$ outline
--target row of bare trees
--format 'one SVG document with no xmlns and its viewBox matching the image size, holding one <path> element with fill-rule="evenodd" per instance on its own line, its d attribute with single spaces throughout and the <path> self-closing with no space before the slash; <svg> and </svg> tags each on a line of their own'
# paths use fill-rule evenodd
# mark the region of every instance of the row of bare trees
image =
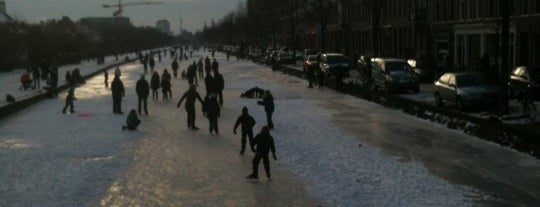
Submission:
<svg viewBox="0 0 540 207">
<path fill-rule="evenodd" d="M 81 25 L 73 21 L 66 17 L 59 20 L 51 20 L 38 24 L 31 24 L 23 22 L 12 22 L 0 24 L 0 71 L 10 70 L 16 68 L 24 68 L 37 63 L 44 59 L 57 59 L 60 64 L 75 63 L 85 58 L 93 58 L 99 56 L 115 54 L 119 54 L 171 44 L 174 38 L 160 32 L 153 28 L 139 28 L 127 25 L 127 26 L 112 25 L 96 28 L 90 28 L 93 32 L 88 34 L 81 31 Z"/>
</svg>

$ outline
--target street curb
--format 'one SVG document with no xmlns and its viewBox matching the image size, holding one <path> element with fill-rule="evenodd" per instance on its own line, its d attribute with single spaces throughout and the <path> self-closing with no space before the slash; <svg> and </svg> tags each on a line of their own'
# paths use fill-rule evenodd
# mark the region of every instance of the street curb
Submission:
<svg viewBox="0 0 540 207">
<path fill-rule="evenodd" d="M 4 106 L 0 107 L 0 120 L 6 118 L 10 115 L 20 111 L 42 100 L 50 98 L 50 93 L 42 93 L 22 99 L 12 103 L 10 103 Z M 136 58 L 131 60 L 121 62 L 106 66 L 94 72 L 88 74 L 82 77 L 86 80 L 102 73 L 105 71 L 118 66 L 129 63 L 130 63 L 140 59 Z M 69 85 L 65 83 L 58 87 L 58 92 L 69 88 Z"/>
<path fill-rule="evenodd" d="M 393 95 L 389 95 L 379 91 L 364 90 L 358 83 L 349 82 L 343 84 L 343 93 L 347 94 L 391 108 L 402 111 L 407 114 L 433 122 L 441 124 L 450 129 L 458 130 L 464 133 L 508 147 L 515 149 L 521 152 L 529 154 L 540 159 L 540 134 L 530 131 L 524 130 L 518 126 L 502 123 L 495 119 L 485 119 L 469 115 L 469 114 L 443 107 L 434 106 L 430 104 L 409 99 Z M 304 78 L 304 72 L 290 67 L 280 65 L 271 67 L 273 71 L 280 71 L 286 74 Z M 325 80 L 327 88 L 335 89 L 335 84 L 333 80 Z"/>
</svg>

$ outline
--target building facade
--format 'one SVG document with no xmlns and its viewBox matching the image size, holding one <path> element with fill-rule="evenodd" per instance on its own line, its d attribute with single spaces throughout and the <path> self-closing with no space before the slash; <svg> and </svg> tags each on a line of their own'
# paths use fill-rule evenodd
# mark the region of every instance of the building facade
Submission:
<svg viewBox="0 0 540 207">
<path fill-rule="evenodd" d="M 500 63 L 500 57 L 501 8 L 498 0 L 298 0 L 302 5 L 296 15 L 300 18 L 298 29 L 293 33 L 288 29 L 282 32 L 282 36 L 278 39 L 282 45 L 290 44 L 290 39 L 293 34 L 299 38 L 298 42 L 299 48 L 325 49 L 330 52 L 340 52 L 352 55 L 380 56 L 406 58 L 428 59 L 455 69 L 477 69 L 488 64 L 490 70 L 495 71 Z M 512 0 L 510 9 L 510 66 L 540 66 L 540 4 L 539 0 Z M 283 25 L 287 25 L 291 18 L 282 17 Z M 291 8 L 290 4 L 283 4 L 284 7 Z"/>
</svg>

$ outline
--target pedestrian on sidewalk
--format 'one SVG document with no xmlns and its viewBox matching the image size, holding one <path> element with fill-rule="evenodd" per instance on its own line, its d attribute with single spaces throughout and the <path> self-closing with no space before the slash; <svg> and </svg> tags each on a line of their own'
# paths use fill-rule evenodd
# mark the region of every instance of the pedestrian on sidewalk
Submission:
<svg viewBox="0 0 540 207">
<path fill-rule="evenodd" d="M 120 76 L 115 75 L 115 76 L 112 82 L 111 86 L 113 101 L 113 113 L 116 114 L 123 114 L 122 110 L 121 109 L 121 103 L 122 99 L 125 95 L 125 92 L 123 83 L 120 79 Z"/>
<path fill-rule="evenodd" d="M 139 118 L 135 109 L 132 109 L 128 115 L 126 121 L 126 125 L 122 126 L 122 130 L 128 129 L 129 130 L 133 130 L 131 131 L 137 130 L 138 125 L 142 122 L 141 121 Z"/>
<path fill-rule="evenodd" d="M 136 86 L 136 91 L 138 98 L 138 113 L 141 114 L 141 104 L 142 104 L 146 115 L 148 115 L 147 104 L 147 99 L 149 95 L 149 85 L 147 81 L 145 79 L 145 75 L 143 74 L 141 74 L 141 78 L 137 81 Z"/>
<path fill-rule="evenodd" d="M 246 138 L 248 138 L 251 151 L 254 151 L 253 144 L 253 127 L 256 123 L 256 122 L 252 116 L 248 114 L 248 108 L 244 106 L 242 109 L 242 115 L 238 117 L 233 129 L 233 133 L 236 134 L 236 130 L 240 124 L 241 126 L 242 133 L 241 138 L 241 149 L 240 154 L 243 155 L 245 151 L 246 142 Z"/>
<path fill-rule="evenodd" d="M 199 130 L 199 128 L 195 126 L 195 120 L 196 116 L 195 111 L 195 101 L 198 100 L 203 104 L 203 101 L 199 94 L 196 90 L 196 88 L 194 85 L 190 85 L 189 89 L 185 92 L 179 101 L 177 105 L 178 109 L 185 98 L 186 100 L 185 109 L 187 113 L 187 119 L 188 129 L 195 130 Z"/>
<path fill-rule="evenodd" d="M 158 100 L 158 90 L 160 87 L 160 77 L 157 71 L 154 71 L 152 76 L 151 79 L 150 85 L 152 90 L 152 100 Z"/>
<path fill-rule="evenodd" d="M 262 101 L 260 101 L 256 102 L 260 105 L 263 105 L 265 109 L 267 120 L 267 124 L 270 130 L 274 128 L 273 120 L 272 122 L 272 117 L 274 110 L 274 99 L 272 95 L 269 90 L 266 90 Z"/>
<path fill-rule="evenodd" d="M 70 113 L 74 113 L 74 100 L 77 100 L 74 94 L 75 87 L 71 86 L 66 97 L 66 103 L 62 111 L 63 114 L 65 114 L 68 107 L 69 105 L 70 109 Z"/>
<path fill-rule="evenodd" d="M 277 159 L 275 151 L 275 147 L 273 137 L 270 135 L 268 126 L 264 126 L 259 134 L 257 134 L 253 140 L 253 145 L 255 148 L 255 156 L 252 161 L 252 174 L 251 174 L 245 178 L 250 179 L 258 179 L 258 166 L 262 158 L 267 178 L 271 178 L 270 168 L 268 155 L 271 151 L 274 160 L 278 160 Z"/>
<path fill-rule="evenodd" d="M 203 105 L 203 113 L 205 113 L 209 121 L 209 130 L 211 135 L 213 131 L 217 134 L 215 135 L 219 134 L 218 124 L 217 120 L 220 115 L 220 106 L 218 102 L 217 101 L 216 94 L 212 94 L 205 98 Z"/>
</svg>

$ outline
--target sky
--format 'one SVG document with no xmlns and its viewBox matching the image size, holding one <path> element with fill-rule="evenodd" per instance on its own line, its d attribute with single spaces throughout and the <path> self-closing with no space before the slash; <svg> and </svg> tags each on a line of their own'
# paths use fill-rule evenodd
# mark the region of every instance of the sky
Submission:
<svg viewBox="0 0 540 207">
<path fill-rule="evenodd" d="M 175 34 L 179 32 L 180 18 L 183 18 L 183 27 L 189 31 L 195 31 L 203 27 L 204 22 L 210 23 L 213 18 L 216 21 L 220 19 L 226 14 L 236 9 L 242 0 L 123 0 L 122 3 L 145 2 L 163 2 L 163 4 L 152 5 L 130 6 L 124 8 L 123 16 L 129 17 L 134 25 L 139 26 L 154 26 L 158 20 L 165 19 L 171 23 L 171 29 Z M 113 8 L 103 8 L 102 4 L 117 4 L 119 0 L 5 0 L 7 14 L 18 20 L 36 23 L 43 20 L 52 19 L 59 19 L 63 16 L 67 16 L 76 21 L 83 17 L 109 17 L 117 9 Z"/>
</svg>

